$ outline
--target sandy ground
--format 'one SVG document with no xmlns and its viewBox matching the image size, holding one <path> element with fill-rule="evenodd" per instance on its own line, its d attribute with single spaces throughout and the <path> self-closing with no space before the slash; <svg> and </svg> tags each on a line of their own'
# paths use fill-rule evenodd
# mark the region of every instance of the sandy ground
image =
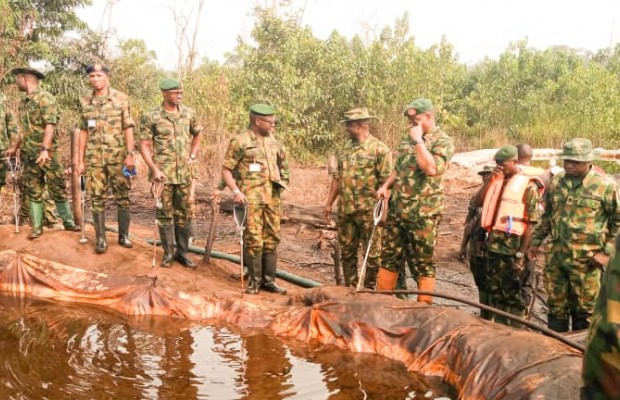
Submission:
<svg viewBox="0 0 620 400">
<path fill-rule="evenodd" d="M 201 265 L 201 255 L 192 256 L 199 266 L 196 271 L 189 270 L 176 263 L 172 269 L 158 268 L 163 252 L 157 247 L 155 265 L 153 269 L 153 246 L 135 238 L 133 249 L 124 249 L 117 244 L 117 234 L 108 233 L 108 251 L 103 255 L 94 254 L 94 227 L 88 224 L 86 230 L 87 244 L 79 244 L 80 234 L 58 230 L 46 230 L 40 239 L 31 242 L 27 238 L 30 228 L 24 225 L 20 234 L 14 234 L 14 225 L 0 225 L 0 250 L 13 249 L 55 261 L 85 269 L 127 276 L 156 276 L 159 283 L 191 292 L 229 296 L 240 296 L 240 282 L 232 279 L 229 274 L 239 271 L 239 265 L 228 261 L 212 258 L 210 265 Z M 477 292 L 468 266 L 456 260 L 469 199 L 479 186 L 479 176 L 471 170 L 452 165 L 446 176 L 447 212 L 440 226 L 436 257 L 438 272 L 436 290 L 472 300 L 477 299 Z M 298 223 L 283 223 L 282 228 L 282 242 L 279 248 L 279 269 L 328 285 L 335 285 L 332 249 L 328 244 L 335 236 L 335 231 Z M 294 168 L 291 187 L 285 196 L 285 202 L 320 210 L 328 196 L 329 178 L 324 168 Z M 145 178 L 139 177 L 132 192 L 132 220 L 131 233 L 141 238 L 154 238 L 154 218 L 153 203 Z M 231 215 L 220 212 L 213 250 L 239 255 L 239 238 Z M 206 202 L 198 202 L 195 219 L 195 245 L 204 246 L 208 227 L 212 219 L 210 208 Z M 290 297 L 261 292 L 258 296 L 243 296 L 246 301 L 285 305 Z M 4 206 L 0 207 L 3 221 L 8 221 L 12 196 L 5 188 L 1 197 Z M 437 299 L 436 303 L 477 313 L 476 309 L 453 302 Z M 545 310 L 541 300 L 537 302 L 533 319 L 542 324 Z M 279 283 L 293 295 L 305 290 L 280 279 Z M 107 219 L 110 226 L 116 226 L 115 207 L 110 206 Z M 409 280 L 411 289 L 416 286 Z"/>
</svg>

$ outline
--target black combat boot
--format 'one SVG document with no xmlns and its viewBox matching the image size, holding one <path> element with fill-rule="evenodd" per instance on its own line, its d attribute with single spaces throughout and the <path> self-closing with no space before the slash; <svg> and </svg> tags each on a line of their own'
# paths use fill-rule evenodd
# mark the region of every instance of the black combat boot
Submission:
<svg viewBox="0 0 620 400">
<path fill-rule="evenodd" d="M 176 224 L 174 228 L 176 243 L 176 250 L 175 259 L 186 268 L 196 269 L 196 265 L 188 256 L 189 238 L 190 230 L 190 226 L 182 227 Z"/>
<path fill-rule="evenodd" d="M 128 248 L 132 248 L 133 245 L 129 238 L 130 213 L 129 209 L 118 209 L 118 229 L 119 233 L 118 242 L 122 247 Z"/>
<path fill-rule="evenodd" d="M 162 247 L 164 251 L 164 255 L 162 261 L 160 265 L 163 268 L 171 268 L 174 260 L 174 225 L 163 226 L 159 225 L 159 231 L 161 243 Z"/>
<path fill-rule="evenodd" d="M 557 332 L 567 332 L 568 330 L 569 321 L 568 318 L 564 319 L 561 319 L 551 315 L 548 315 L 548 320 L 547 324 L 548 328 Z"/>
<path fill-rule="evenodd" d="M 581 330 L 588 329 L 590 325 L 590 314 L 586 313 L 577 313 L 571 315 L 572 323 L 572 331 L 576 331 Z"/>
<path fill-rule="evenodd" d="M 96 236 L 96 243 L 95 252 L 98 254 L 102 254 L 106 252 L 107 248 L 107 244 L 105 230 L 105 212 L 98 213 L 94 212 L 92 214 L 95 228 Z"/>
<path fill-rule="evenodd" d="M 272 253 L 265 253 L 262 255 L 263 273 L 264 281 L 262 287 L 267 291 L 275 293 L 283 294 L 287 293 L 285 289 L 278 286 L 275 282 L 276 273 L 277 265 L 277 256 L 276 251 Z"/>
<path fill-rule="evenodd" d="M 261 286 L 262 280 L 262 269 L 263 271 L 261 255 L 260 254 L 256 257 L 247 257 L 248 275 L 248 284 L 245 293 L 250 294 L 257 294 Z"/>
</svg>

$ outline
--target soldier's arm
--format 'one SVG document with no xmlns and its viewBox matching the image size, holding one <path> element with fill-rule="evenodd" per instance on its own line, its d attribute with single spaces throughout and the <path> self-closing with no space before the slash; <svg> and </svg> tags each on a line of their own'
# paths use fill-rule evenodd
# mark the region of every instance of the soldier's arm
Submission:
<svg viewBox="0 0 620 400">
<path fill-rule="evenodd" d="M 553 207 L 552 198 L 553 186 L 550 186 L 543 196 L 544 202 L 544 211 L 533 233 L 532 237 L 531 246 L 538 248 L 549 234 L 551 230 L 551 220 L 553 213 Z"/>
<path fill-rule="evenodd" d="M 286 184 L 290 183 L 290 167 L 289 169 L 287 150 L 283 144 L 280 144 L 280 150 L 278 154 L 278 166 L 280 173 L 281 178 Z"/>
<path fill-rule="evenodd" d="M 192 116 L 190 120 L 190 133 L 193 137 L 191 142 L 190 149 L 190 154 L 197 155 L 198 153 L 202 138 L 203 127 L 199 124 L 196 116 L 194 111 L 192 111 Z"/>
<path fill-rule="evenodd" d="M 152 122 L 147 115 L 143 115 L 140 121 L 139 134 L 139 150 L 142 157 L 150 170 L 154 180 L 163 181 L 165 177 L 155 164 L 152 157 L 152 141 L 153 129 Z"/>
<path fill-rule="evenodd" d="M 244 153 L 244 149 L 240 142 L 236 138 L 232 138 L 228 147 L 222 168 L 221 176 L 226 185 L 234 194 L 234 201 L 237 203 L 244 203 L 248 201 L 245 196 L 240 190 L 235 179 L 234 172 L 242 159 Z"/>
<path fill-rule="evenodd" d="M 390 175 L 393 169 L 391 154 L 387 146 L 383 148 L 379 148 L 377 159 L 377 165 L 378 183 L 381 185 L 386 182 Z"/>
<path fill-rule="evenodd" d="M 340 181 L 337 177 L 333 176 L 331 181 L 330 186 L 328 197 L 323 213 L 323 218 L 325 222 L 329 223 L 331 220 L 331 215 L 333 204 L 338 196 Z"/>
<path fill-rule="evenodd" d="M 539 215 L 539 209 L 540 193 L 535 183 L 530 182 L 525 193 L 525 201 L 527 216 L 527 226 L 523 235 L 522 236 L 519 250 L 522 254 L 526 254 L 530 246 L 534 230 L 540 218 Z"/>
<path fill-rule="evenodd" d="M 603 206 L 606 213 L 608 215 L 606 241 L 604 245 L 604 250 L 606 254 L 613 254 L 615 246 L 615 239 L 620 230 L 620 195 L 618 186 L 615 183 L 608 186 L 608 192 L 605 197 Z"/>
</svg>

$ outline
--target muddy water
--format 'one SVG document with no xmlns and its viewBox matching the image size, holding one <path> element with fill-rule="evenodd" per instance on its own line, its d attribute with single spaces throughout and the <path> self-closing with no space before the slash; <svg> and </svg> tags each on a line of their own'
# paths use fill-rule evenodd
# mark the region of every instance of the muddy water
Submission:
<svg viewBox="0 0 620 400">
<path fill-rule="evenodd" d="M 217 326 L 201 326 L 169 318 L 128 318 L 97 309 L 10 297 L 0 296 L 0 399 L 269 399 L 440 399 L 454 398 L 436 378 L 425 378 L 409 374 L 402 365 L 378 356 L 353 354 L 335 349 L 311 348 L 292 342 L 283 343 L 275 338 L 256 332 L 237 332 L 233 328 Z"/>
</svg>

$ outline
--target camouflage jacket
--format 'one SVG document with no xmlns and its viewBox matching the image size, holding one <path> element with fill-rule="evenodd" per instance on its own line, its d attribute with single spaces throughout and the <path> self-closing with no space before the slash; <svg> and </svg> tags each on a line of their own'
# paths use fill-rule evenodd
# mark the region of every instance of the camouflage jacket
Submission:
<svg viewBox="0 0 620 400">
<path fill-rule="evenodd" d="M 339 179 L 339 214 L 349 214 L 372 211 L 376 202 L 375 192 L 388 178 L 392 170 L 391 154 L 387 145 L 371 135 L 368 139 L 361 143 L 349 139 L 336 156 L 337 165 L 329 174 L 335 179 Z"/>
<path fill-rule="evenodd" d="M 617 388 L 616 394 L 609 393 L 599 398 L 616 398 L 619 391 L 617 386 L 620 381 L 620 237 L 617 237 L 615 254 L 606 269 L 601 287 L 594 310 L 583 361 L 583 378 L 586 389 L 591 391 L 595 388 L 604 392 L 604 388 Z"/>
<path fill-rule="evenodd" d="M 124 129 L 136 126 L 131 116 L 129 102 L 127 96 L 123 93 L 114 89 L 110 88 L 107 96 L 95 97 L 92 93 L 80 99 L 80 120 L 79 129 L 88 132 L 88 139 L 86 144 L 85 159 L 91 165 L 99 166 L 122 163 L 127 155 L 127 150 Z"/>
<path fill-rule="evenodd" d="M 392 191 L 390 202 L 390 214 L 402 220 L 407 220 L 444 214 L 445 204 L 445 194 L 443 180 L 449 162 L 454 152 L 454 141 L 437 126 L 424 135 L 423 139 L 436 164 L 437 174 L 433 176 L 428 176 L 420 169 L 416 154 L 415 145 L 408 136 L 404 139 L 396 150 L 395 168 L 396 178 Z"/>
<path fill-rule="evenodd" d="M 545 206 L 541 221 L 535 230 L 531 246 L 540 246 L 545 237 L 550 236 L 552 244 L 561 245 L 564 249 L 572 250 L 574 258 L 583 260 L 592 257 L 594 253 L 604 250 L 611 255 L 614 250 L 614 239 L 620 228 L 620 199 L 618 193 L 618 186 L 612 178 L 598 174 L 591 169 L 581 181 L 568 178 L 563 171 L 556 175 L 545 195 Z"/>
<path fill-rule="evenodd" d="M 167 184 L 191 184 L 192 172 L 189 164 L 192 139 L 201 133 L 202 127 L 197 120 L 195 112 L 192 108 L 179 104 L 179 113 L 168 113 L 162 105 L 155 109 L 144 113 L 140 119 L 139 139 L 145 141 L 152 141 L 153 147 L 153 161 L 165 176 Z"/>
<path fill-rule="evenodd" d="M 508 235 L 504 232 L 493 230 L 489 236 L 487 244 L 487 249 L 492 252 L 507 255 L 514 255 L 520 249 L 522 236 L 512 235 Z M 540 199 L 540 193 L 538 187 L 534 182 L 530 181 L 525 190 L 524 198 L 525 210 L 526 216 L 529 224 L 536 224 L 540 218 L 540 209 L 539 205 Z M 507 179 L 504 179 L 504 190 Z"/>
<path fill-rule="evenodd" d="M 18 127 L 16 122 L 12 114 L 8 108 L 7 100 L 5 96 L 0 93 L 0 150 L 3 151 L 7 149 L 11 145 L 13 140 L 17 137 L 18 133 Z M 0 155 L 1 158 L 4 155 Z"/>
<path fill-rule="evenodd" d="M 25 96 L 20 102 L 18 110 L 19 122 L 19 133 L 22 139 L 21 152 L 32 159 L 36 159 L 40 152 L 40 147 L 42 146 L 45 127 L 47 124 L 56 125 L 59 119 L 59 108 L 54 95 L 38 87 L 33 92 Z M 57 147 L 57 135 L 53 135 L 51 151 L 54 151 Z"/>
<path fill-rule="evenodd" d="M 274 194 L 278 194 L 290 180 L 290 174 L 285 147 L 272 135 L 263 137 L 259 139 L 253 131 L 248 129 L 234 137 L 230 141 L 224 161 L 223 167 L 231 170 L 239 188 L 245 195 L 249 203 L 256 204 L 269 204 Z"/>
</svg>

